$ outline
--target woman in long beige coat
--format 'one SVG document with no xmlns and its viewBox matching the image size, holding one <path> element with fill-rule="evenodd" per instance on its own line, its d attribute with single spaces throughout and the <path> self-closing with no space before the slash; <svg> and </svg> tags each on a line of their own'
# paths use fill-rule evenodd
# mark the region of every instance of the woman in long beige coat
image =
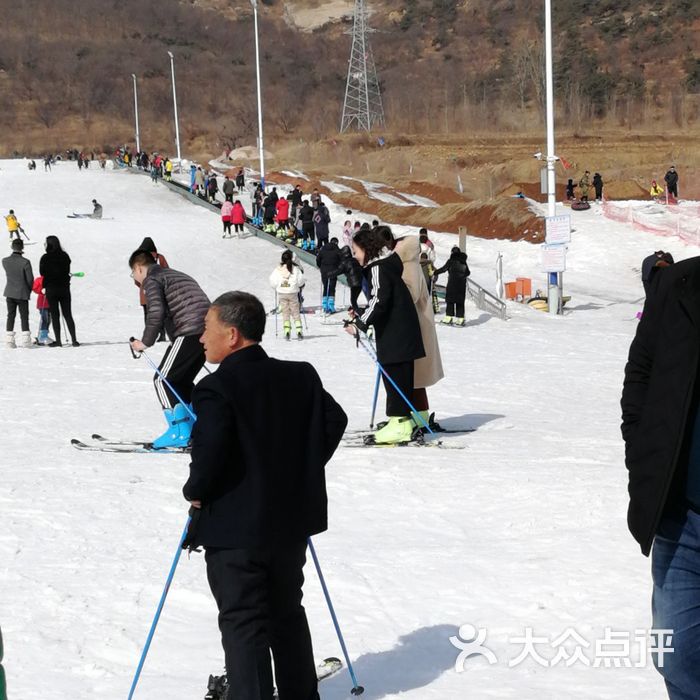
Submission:
<svg viewBox="0 0 700 700">
<path fill-rule="evenodd" d="M 394 241 L 393 248 L 402 260 L 404 267 L 402 278 L 410 292 L 417 310 L 425 353 L 425 357 L 415 361 L 413 404 L 427 423 L 430 413 L 426 388 L 439 382 L 444 376 L 436 330 L 434 314 L 430 295 L 420 263 L 420 244 L 418 236 L 409 235 Z"/>
</svg>

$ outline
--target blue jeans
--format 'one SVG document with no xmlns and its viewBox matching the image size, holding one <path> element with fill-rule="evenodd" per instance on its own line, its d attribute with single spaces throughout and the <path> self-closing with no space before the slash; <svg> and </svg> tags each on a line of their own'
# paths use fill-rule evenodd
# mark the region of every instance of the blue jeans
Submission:
<svg viewBox="0 0 700 700">
<path fill-rule="evenodd" d="M 674 651 L 663 655 L 663 667 L 659 667 L 656 655 L 654 659 L 657 668 L 664 678 L 670 700 L 697 700 L 700 696 L 700 514 L 688 510 L 664 518 L 654 541 L 652 556 L 653 595 L 652 604 L 654 629 L 673 629 L 672 642 L 666 645 L 673 647 Z"/>
</svg>

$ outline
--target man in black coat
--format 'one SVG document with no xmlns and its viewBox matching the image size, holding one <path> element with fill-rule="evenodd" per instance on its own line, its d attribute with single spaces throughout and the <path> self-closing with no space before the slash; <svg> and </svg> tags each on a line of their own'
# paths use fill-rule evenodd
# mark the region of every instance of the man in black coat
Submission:
<svg viewBox="0 0 700 700">
<path fill-rule="evenodd" d="M 204 546 L 208 580 L 217 603 L 229 685 L 229 700 L 268 700 L 273 692 L 270 649 L 275 661 L 275 678 L 280 700 L 319 700 L 310 633 L 301 599 L 307 538 L 327 529 L 327 502 L 324 468 L 332 456 L 348 423 L 344 411 L 324 389 L 316 370 L 308 363 L 272 360 L 260 346 L 267 314 L 258 298 L 243 292 L 229 292 L 216 299 L 207 313 L 202 341 L 208 362 L 220 365 L 217 371 L 201 380 L 194 392 L 193 403 L 197 418 L 193 432 L 191 474 L 182 491 L 195 512 L 185 546 Z"/>
<path fill-rule="evenodd" d="M 646 556 L 652 551 L 653 597 L 653 628 L 674 630 L 672 640 L 665 646 L 674 647 L 674 653 L 663 655 L 663 668 L 655 658 L 672 700 L 687 700 L 700 697 L 700 383 L 697 378 L 700 355 L 700 258 L 692 258 L 657 272 L 634 340 L 630 349 L 622 396 L 622 432 L 625 443 L 629 485 L 628 526 Z"/>
<path fill-rule="evenodd" d="M 678 174 L 676 171 L 675 166 L 671 166 L 665 175 L 664 179 L 667 185 L 668 194 L 676 198 L 678 197 Z"/>
<path fill-rule="evenodd" d="M 319 250 L 316 259 L 317 265 L 321 273 L 322 287 L 323 294 L 322 303 L 322 311 L 331 314 L 335 313 L 335 297 L 337 277 L 330 274 L 340 266 L 342 257 L 338 245 L 338 239 L 334 237 L 329 243 Z"/>
</svg>

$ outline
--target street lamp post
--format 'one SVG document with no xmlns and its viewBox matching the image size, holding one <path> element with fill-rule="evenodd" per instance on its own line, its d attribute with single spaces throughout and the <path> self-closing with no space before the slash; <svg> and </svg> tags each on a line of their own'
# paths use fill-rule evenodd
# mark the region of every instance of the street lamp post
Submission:
<svg viewBox="0 0 700 700">
<path fill-rule="evenodd" d="M 546 158 L 547 168 L 547 186 L 548 218 L 556 215 L 556 195 L 555 164 L 557 159 L 555 155 L 554 132 L 554 112 L 552 38 L 552 0 L 545 0 L 545 62 L 546 84 L 546 114 L 547 154 Z M 559 314 L 561 306 L 561 273 L 548 273 L 548 302 L 549 312 L 553 314 Z"/>
<path fill-rule="evenodd" d="M 250 0 L 254 10 L 255 47 L 256 55 L 257 91 L 258 115 L 258 133 L 259 151 L 260 167 L 261 185 L 264 192 L 265 186 L 264 146 L 263 137 L 263 123 L 262 110 L 261 87 L 260 62 L 259 49 L 258 26 L 257 0 Z"/>
<path fill-rule="evenodd" d="M 178 172 L 181 168 L 181 155 L 179 129 L 177 103 L 175 78 L 174 63 L 174 57 L 172 52 L 168 51 L 168 54 L 170 58 L 171 67 L 172 87 L 173 94 L 174 114 L 175 124 L 176 142 L 178 166 Z"/>
<path fill-rule="evenodd" d="M 134 96 L 135 122 L 136 149 L 138 154 L 141 151 L 140 146 L 139 120 L 138 111 L 137 84 L 136 74 L 132 73 Z"/>
</svg>

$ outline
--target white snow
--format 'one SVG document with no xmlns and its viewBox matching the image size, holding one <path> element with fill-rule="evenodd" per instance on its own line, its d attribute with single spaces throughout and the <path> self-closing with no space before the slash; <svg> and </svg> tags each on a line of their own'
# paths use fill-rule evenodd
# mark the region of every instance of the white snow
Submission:
<svg viewBox="0 0 700 700">
<path fill-rule="evenodd" d="M 355 194 L 358 192 L 352 188 L 342 184 L 331 181 L 320 181 L 320 184 L 328 189 L 334 193 L 346 193 Z"/>
<path fill-rule="evenodd" d="M 396 193 L 410 202 L 424 207 L 435 208 L 441 206 L 433 200 L 429 198 L 414 194 L 412 194 L 401 192 Z"/>
<path fill-rule="evenodd" d="M 309 177 L 300 171 L 296 170 L 282 170 L 281 173 L 289 177 L 299 178 L 308 181 Z"/>
<path fill-rule="evenodd" d="M 465 698 L 653 700 L 664 696 L 662 681 L 653 668 L 593 668 L 580 663 L 544 668 L 531 659 L 509 669 L 523 646 L 511 642 L 529 627 L 549 641 L 573 628 L 592 646 L 584 651 L 591 660 L 606 627 L 631 633 L 650 627 L 650 566 L 626 530 L 626 475 L 618 426 L 622 372 L 641 304 L 640 261 L 660 246 L 679 258 L 697 254 L 699 249 L 604 218 L 596 204 L 589 212 L 571 212 L 575 230 L 563 283 L 572 300 L 564 317 L 551 317 L 512 303 L 509 322 L 499 321 L 469 306 L 467 329 L 437 328 L 447 377 L 430 392 L 432 406 L 445 427 L 474 426 L 477 432 L 444 438 L 464 450 L 340 449 L 327 469 L 331 528 L 315 542 L 358 677 L 369 699 L 455 700 Z M 117 437 L 150 438 L 163 430 L 148 366 L 131 358 L 126 339 L 141 332 L 142 314 L 126 260 L 146 234 L 152 237 L 171 265 L 196 277 L 211 297 L 235 287 L 255 292 L 270 308 L 274 295 L 266 280 L 281 250 L 254 237 L 222 240 L 218 216 L 133 173 L 78 170 L 71 162 L 30 173 L 21 161 L 4 161 L 0 175 L 4 209 L 13 208 L 30 236 L 40 243 L 48 233 L 58 235 L 84 277 L 73 282 L 74 313 L 82 348 L 0 350 L 2 413 L 0 503 L 0 613 L 10 698 L 31 698 L 37 691 L 51 700 L 126 697 L 188 510 L 180 491 L 188 471 L 188 457 L 171 455 L 110 455 L 75 451 L 68 440 L 98 432 Z M 222 669 L 215 605 L 208 590 L 202 555 L 182 558 L 135 698 L 202 698 L 208 674 Z M 271 318 L 263 346 L 275 357 L 311 360 L 357 429 L 368 424 L 375 371 L 367 357 L 337 325 L 324 325 L 318 316 L 308 316 L 308 339 L 290 344 L 276 338 Z M 469 238 L 469 260 L 476 280 L 493 290 L 495 255 L 504 252 L 506 279 L 532 275 L 534 288 L 543 285 L 538 248 L 529 244 Z M 313 568 L 308 567 L 305 601 L 318 658 L 341 653 Z M 461 675 L 453 670 L 458 653 L 448 640 L 466 622 L 488 631 L 487 645 L 499 658 L 493 666 L 477 656 L 468 660 Z M 94 196 L 115 221 L 68 220 L 65 214 L 86 208 Z M 344 673 L 322 684 L 323 700 L 348 698 L 349 678 Z M 434 234 L 440 263 L 457 238 Z M 318 277 L 309 269 L 308 304 L 321 295 Z M 342 227 L 343 210 L 330 202 L 335 233 Z M 42 245 L 26 248 L 37 275 Z M 546 658 L 555 655 L 551 645 L 537 647 Z M 160 343 L 150 353 L 158 360 L 166 347 Z"/>
</svg>

